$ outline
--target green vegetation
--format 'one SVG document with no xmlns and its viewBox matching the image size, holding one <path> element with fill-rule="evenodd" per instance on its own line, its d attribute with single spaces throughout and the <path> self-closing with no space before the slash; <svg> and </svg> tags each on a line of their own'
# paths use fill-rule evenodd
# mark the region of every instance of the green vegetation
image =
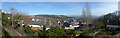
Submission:
<svg viewBox="0 0 120 38">
<path fill-rule="evenodd" d="M 9 33 L 4 30 L 6 29 L 2 29 L 2 38 L 13 38 Z"/>
<path fill-rule="evenodd" d="M 46 31 L 45 36 L 50 37 L 59 37 L 68 36 L 64 30 L 65 29 L 62 29 L 56 26 L 57 27 L 52 27 L 48 30 Z"/>
<path fill-rule="evenodd" d="M 12 19 L 8 19 L 5 15 L 4 11 L 2 14 L 2 21 L 10 25 L 11 25 L 12 21 Z"/>
<path fill-rule="evenodd" d="M 100 21 L 106 25 L 107 25 L 108 19 L 109 21 L 110 22 L 114 22 L 112 23 L 116 22 L 119 23 L 119 21 L 120 16 L 114 15 L 114 13 L 109 13 L 109 14 L 102 16 L 99 18 L 97 19 Z M 119 24 L 119 25 L 120 25 L 120 24 Z"/>
<path fill-rule="evenodd" d="M 25 33 L 29 36 L 38 36 L 43 37 L 44 36 L 44 32 L 42 32 L 38 30 L 32 30 L 31 27 L 27 26 L 24 26 L 23 29 Z"/>
<path fill-rule="evenodd" d="M 44 31 L 36 30 L 32 30 L 31 27 L 27 26 L 29 25 L 23 25 L 25 26 L 21 27 L 20 23 L 21 25 L 21 21 L 23 21 L 27 23 L 29 20 L 27 19 L 30 19 L 26 17 L 29 17 L 24 15 L 18 14 L 17 13 L 14 17 L 13 15 L 13 19 L 9 19 L 6 17 L 4 11 L 2 14 L 2 21 L 6 23 L 7 24 L 11 25 L 13 20 L 13 24 L 14 26 L 12 27 L 15 27 L 15 30 L 18 29 L 22 28 L 23 29 L 20 31 L 24 32 L 29 36 L 35 36 L 46 37 L 44 36 L 51 38 L 64 37 L 65 36 L 66 37 L 70 37 L 68 36 L 73 37 L 77 35 L 75 34 L 81 34 L 79 35 L 85 38 L 91 38 L 95 35 L 114 35 L 120 32 L 120 30 L 119 32 L 120 28 L 108 28 L 104 27 L 106 26 L 108 22 L 106 21 L 110 20 L 110 22 L 119 22 L 119 16 L 113 15 L 112 13 L 102 16 L 99 18 L 97 18 L 93 19 L 91 26 L 95 26 L 96 27 L 91 29 L 85 30 L 81 30 L 83 29 L 79 28 L 75 30 L 69 30 L 71 29 L 67 30 L 63 28 L 65 28 L 65 26 L 62 26 L 62 28 L 55 26 L 57 27 L 52 27 L 49 29 L 45 31 L 45 25 L 44 27 Z M 57 24 L 57 21 L 53 19 L 66 19 L 69 17 L 63 16 L 65 18 L 58 17 L 60 16 L 55 16 L 51 17 L 48 15 L 44 15 L 46 16 L 42 15 L 45 17 L 51 19 L 51 20 L 46 23 L 49 24 Z M 3 38 L 13 38 L 10 34 L 3 29 Z M 97 34 L 94 34 L 95 33 Z"/>
<path fill-rule="evenodd" d="M 76 34 L 80 33 L 78 32 L 77 32 L 74 30 L 66 30 L 64 31 L 68 34 L 66 35 L 72 36 L 76 36 Z"/>
<path fill-rule="evenodd" d="M 23 28 L 25 33 L 31 36 L 33 36 L 31 35 L 35 33 L 35 31 L 30 28 L 32 27 L 26 26 L 24 27 Z"/>
<path fill-rule="evenodd" d="M 92 25 L 96 27 L 94 28 L 100 28 L 106 25 L 103 24 L 105 23 L 103 23 L 97 19 L 93 19 L 95 20 L 91 23 L 94 23 Z"/>
</svg>

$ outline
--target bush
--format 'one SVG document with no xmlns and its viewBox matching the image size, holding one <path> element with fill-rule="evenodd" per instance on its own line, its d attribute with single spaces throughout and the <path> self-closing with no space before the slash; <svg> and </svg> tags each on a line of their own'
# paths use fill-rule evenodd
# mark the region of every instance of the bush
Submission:
<svg viewBox="0 0 120 38">
<path fill-rule="evenodd" d="M 46 31 L 45 36 L 49 37 L 53 36 L 51 37 L 56 36 L 54 37 L 63 36 L 67 36 L 66 32 L 64 31 L 65 30 L 58 27 L 51 27 L 50 29 Z"/>
<path fill-rule="evenodd" d="M 26 34 L 31 35 L 35 33 L 35 31 L 30 28 L 31 27 L 27 26 L 23 28 L 25 33 L 28 33 Z"/>
</svg>

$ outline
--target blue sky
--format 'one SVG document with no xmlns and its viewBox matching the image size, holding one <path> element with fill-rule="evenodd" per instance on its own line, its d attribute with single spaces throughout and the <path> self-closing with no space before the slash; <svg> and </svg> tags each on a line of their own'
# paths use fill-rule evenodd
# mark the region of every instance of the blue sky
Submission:
<svg viewBox="0 0 120 38">
<path fill-rule="evenodd" d="M 1 0 L 4 2 L 118 2 L 120 0 Z"/>
<path fill-rule="evenodd" d="M 58 15 L 69 15 L 67 16 L 72 15 L 81 15 L 82 14 L 82 10 L 85 5 L 85 2 L 3 2 L 2 5 L 2 9 L 7 12 L 9 12 L 7 11 L 11 8 L 16 8 L 17 10 L 25 12 L 31 15 L 43 14 Z M 92 15 L 97 15 L 98 16 L 106 14 L 111 13 L 115 11 L 117 11 L 117 6 L 118 8 L 117 2 L 89 2 L 89 3 L 91 10 Z"/>
</svg>

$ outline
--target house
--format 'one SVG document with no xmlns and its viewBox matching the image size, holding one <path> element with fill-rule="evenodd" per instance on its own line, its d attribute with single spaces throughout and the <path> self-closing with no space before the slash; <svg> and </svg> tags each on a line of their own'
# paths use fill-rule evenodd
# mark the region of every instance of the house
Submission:
<svg viewBox="0 0 120 38">
<path fill-rule="evenodd" d="M 73 25 L 69 25 L 69 27 L 65 27 L 65 29 L 74 29 L 74 26 Z"/>
<path fill-rule="evenodd" d="M 69 25 L 69 27 L 66 27 L 65 25 L 65 29 L 74 29 L 80 26 L 78 25 Z"/>
<path fill-rule="evenodd" d="M 5 14 L 5 16 L 9 19 L 11 19 L 12 15 L 13 14 Z"/>
<path fill-rule="evenodd" d="M 33 21 L 29 24 L 28 24 L 31 28 L 33 30 L 43 30 L 44 21 L 40 20 L 36 21 Z"/>
<path fill-rule="evenodd" d="M 30 26 L 32 30 L 43 30 L 43 26 L 37 25 L 28 25 Z"/>
<path fill-rule="evenodd" d="M 64 22 L 63 24 L 65 27 L 69 27 L 70 24 L 68 22 Z"/>
<path fill-rule="evenodd" d="M 56 26 L 61 28 L 61 25 L 57 24 L 53 24 L 51 25 L 45 25 L 45 29 L 46 27 L 45 31 L 46 30 L 50 29 L 52 27 L 56 27 Z"/>
<path fill-rule="evenodd" d="M 74 29 L 74 26 L 68 23 L 69 22 L 64 22 L 63 24 L 65 27 L 65 29 Z"/>
<path fill-rule="evenodd" d="M 120 26 L 116 25 L 107 25 L 106 27 L 114 28 L 118 28 Z"/>
<path fill-rule="evenodd" d="M 120 22 L 109 22 L 107 26 L 106 24 L 106 27 L 113 28 L 119 28 L 120 27 L 119 23 L 120 25 Z"/>
<path fill-rule="evenodd" d="M 75 27 L 80 27 L 80 25 L 74 24 L 72 25 Z"/>
</svg>

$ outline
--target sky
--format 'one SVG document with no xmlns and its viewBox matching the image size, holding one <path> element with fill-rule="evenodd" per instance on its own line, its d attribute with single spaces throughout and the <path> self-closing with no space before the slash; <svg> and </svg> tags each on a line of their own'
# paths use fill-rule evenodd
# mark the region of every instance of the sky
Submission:
<svg viewBox="0 0 120 38">
<path fill-rule="evenodd" d="M 81 15 L 82 14 L 82 10 L 84 7 L 86 2 L 2 2 L 2 7 L 3 11 L 8 12 L 9 9 L 12 8 L 16 8 L 17 10 L 25 12 L 31 15 L 43 14 L 56 15 L 68 15 L 66 16 L 75 15 Z M 91 10 L 92 15 L 99 16 L 114 12 L 118 10 L 118 2 L 88 2 Z"/>
<path fill-rule="evenodd" d="M 1 0 L 4 2 L 118 2 L 120 0 Z"/>
</svg>

